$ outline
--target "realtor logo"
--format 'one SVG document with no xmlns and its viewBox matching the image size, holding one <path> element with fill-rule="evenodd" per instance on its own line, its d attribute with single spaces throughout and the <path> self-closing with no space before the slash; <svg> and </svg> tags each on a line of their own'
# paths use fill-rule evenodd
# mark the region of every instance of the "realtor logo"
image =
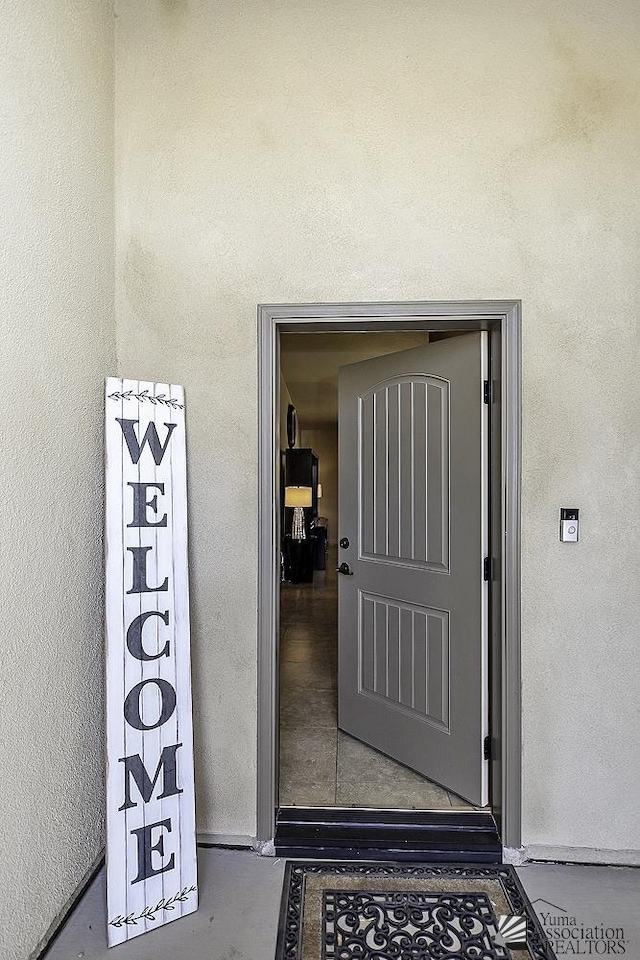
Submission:
<svg viewBox="0 0 640 960">
<path fill-rule="evenodd" d="M 498 919 L 498 934 L 503 945 L 514 948 L 526 948 L 527 921 L 525 916 L 515 915 L 501 915 Z"/>
<path fill-rule="evenodd" d="M 561 956 L 597 957 L 602 956 L 620 956 L 626 954 L 626 941 L 623 928 L 610 926 L 603 923 L 591 925 L 578 919 L 564 908 L 541 898 L 531 904 L 536 908 L 547 937 L 555 954 Z"/>
</svg>

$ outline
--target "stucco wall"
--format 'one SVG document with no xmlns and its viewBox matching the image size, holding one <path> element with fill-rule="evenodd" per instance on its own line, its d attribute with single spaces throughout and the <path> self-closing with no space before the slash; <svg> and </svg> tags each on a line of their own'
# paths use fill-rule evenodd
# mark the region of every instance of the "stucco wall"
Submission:
<svg viewBox="0 0 640 960">
<path fill-rule="evenodd" d="M 427 299 L 522 298 L 524 322 L 523 630 L 524 738 L 524 841 L 530 843 L 615 848 L 638 846 L 631 815 L 640 795 L 637 755 L 637 644 L 639 615 L 637 519 L 639 460 L 638 296 L 638 93 L 640 9 L 634 0 L 489 0 L 481 4 L 456 0 L 217 0 L 117 0 L 117 320 L 120 373 L 183 382 L 187 389 L 198 799 L 200 829 L 225 834 L 251 834 L 255 827 L 257 396 L 255 307 L 258 302 Z M 581 540 L 577 547 L 558 543 L 559 506 L 581 507 Z"/>
<path fill-rule="evenodd" d="M 0 673 L 0 808 L 2 812 L 2 856 L 0 860 L 0 955 L 7 960 L 25 960 L 100 852 L 102 841 L 102 406 L 103 376 L 115 366 L 113 307 L 113 14 L 109 1 L 1 0 L 2 52 L 0 63 L 0 271 L 2 454 L 1 590 L 2 666 Z"/>
</svg>

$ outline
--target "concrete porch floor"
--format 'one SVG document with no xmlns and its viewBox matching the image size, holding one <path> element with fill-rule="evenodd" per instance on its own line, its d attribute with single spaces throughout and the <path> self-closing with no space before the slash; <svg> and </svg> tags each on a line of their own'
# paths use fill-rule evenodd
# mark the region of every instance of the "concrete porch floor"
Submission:
<svg viewBox="0 0 640 960">
<path fill-rule="evenodd" d="M 46 955 L 47 960 L 161 960 L 273 960 L 285 861 L 281 859 L 262 858 L 250 851 L 215 848 L 198 848 L 200 899 L 198 912 L 108 951 L 105 930 L 105 877 L 103 868 L 92 883 Z M 634 868 L 545 864 L 535 863 L 518 868 L 518 874 L 532 903 L 542 897 L 550 903 L 533 903 L 544 926 L 545 916 L 562 914 L 575 919 L 566 938 L 560 929 L 559 956 L 608 956 L 623 955 L 632 960 L 640 959 L 640 870 Z M 573 937 L 570 930 L 597 927 L 612 928 L 625 941 L 607 949 L 598 941 Z"/>
</svg>

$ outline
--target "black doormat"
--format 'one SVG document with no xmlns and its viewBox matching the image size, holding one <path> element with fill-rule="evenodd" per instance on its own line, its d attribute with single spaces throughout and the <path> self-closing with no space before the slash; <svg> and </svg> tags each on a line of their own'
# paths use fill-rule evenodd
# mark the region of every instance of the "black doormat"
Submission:
<svg viewBox="0 0 640 960">
<path fill-rule="evenodd" d="M 276 954 L 276 960 L 553 960 L 554 954 L 513 867 L 506 865 L 493 866 L 374 862 L 331 862 L 289 861 L 285 871 Z"/>
</svg>

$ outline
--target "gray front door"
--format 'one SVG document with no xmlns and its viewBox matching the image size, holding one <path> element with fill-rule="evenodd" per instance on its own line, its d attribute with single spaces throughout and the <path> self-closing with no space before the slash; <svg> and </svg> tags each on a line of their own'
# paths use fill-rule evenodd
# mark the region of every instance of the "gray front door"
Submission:
<svg viewBox="0 0 640 960">
<path fill-rule="evenodd" d="M 471 333 L 341 368 L 339 382 L 339 539 L 339 564 L 348 564 L 351 574 L 339 576 L 339 728 L 478 805 L 488 804 L 488 762 L 483 759 L 483 741 L 488 732 L 488 670 L 487 587 L 482 572 L 488 544 L 487 407 L 483 402 L 483 383 L 487 375 L 487 334 Z"/>
</svg>

